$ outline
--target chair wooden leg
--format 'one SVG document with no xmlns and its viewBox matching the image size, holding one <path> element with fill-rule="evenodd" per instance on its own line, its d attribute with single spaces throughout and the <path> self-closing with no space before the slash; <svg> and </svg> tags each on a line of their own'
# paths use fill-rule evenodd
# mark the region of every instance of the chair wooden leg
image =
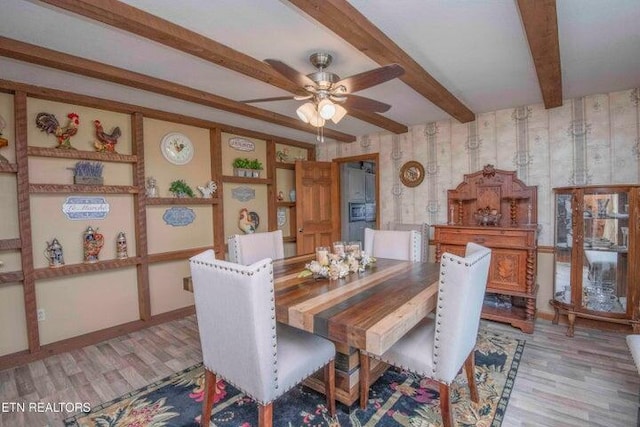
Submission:
<svg viewBox="0 0 640 427">
<path fill-rule="evenodd" d="M 368 403 L 369 390 L 370 374 L 370 359 L 367 355 L 360 352 L 359 358 L 360 360 L 360 372 L 359 376 L 360 396 L 360 405 L 361 409 L 366 410 Z"/>
<path fill-rule="evenodd" d="M 259 412 L 258 416 L 259 418 L 258 423 L 259 427 L 272 427 L 273 419 L 273 407 L 272 403 L 265 405 L 259 405 Z"/>
<path fill-rule="evenodd" d="M 443 383 L 439 383 L 440 401 L 440 406 L 442 419 L 443 423 L 443 427 L 451 427 L 453 422 L 453 417 L 451 411 L 449 387 L 448 385 Z"/>
<path fill-rule="evenodd" d="M 329 412 L 332 417 L 335 416 L 336 409 L 335 398 L 335 360 L 330 360 L 332 361 L 325 366 L 324 371 L 325 393 L 327 401 L 327 405 Z"/>
<path fill-rule="evenodd" d="M 216 378 L 216 374 L 212 372 L 205 368 L 205 382 L 204 386 L 205 392 L 203 403 L 201 419 L 201 425 L 205 427 L 209 427 L 215 394 Z"/>
<path fill-rule="evenodd" d="M 472 350 L 469 355 L 465 361 L 464 365 L 468 382 L 470 393 L 470 397 L 473 402 L 477 403 L 479 402 L 479 398 L 477 386 L 475 379 L 475 371 L 474 350 Z"/>
</svg>

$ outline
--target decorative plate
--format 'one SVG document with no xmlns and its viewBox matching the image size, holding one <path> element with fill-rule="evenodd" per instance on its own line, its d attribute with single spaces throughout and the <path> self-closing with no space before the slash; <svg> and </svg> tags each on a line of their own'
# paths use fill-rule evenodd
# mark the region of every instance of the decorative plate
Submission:
<svg viewBox="0 0 640 427">
<path fill-rule="evenodd" d="M 164 136 L 162 139 L 160 148 L 163 155 L 167 161 L 176 165 L 182 165 L 186 164 L 192 160 L 194 153 L 194 148 L 192 143 L 186 135 L 178 132 L 171 132 Z"/>
<path fill-rule="evenodd" d="M 414 161 L 408 161 L 401 167 L 400 172 L 400 179 L 405 186 L 410 187 L 415 187 L 422 183 L 425 175 L 425 170 L 421 163 Z"/>
</svg>

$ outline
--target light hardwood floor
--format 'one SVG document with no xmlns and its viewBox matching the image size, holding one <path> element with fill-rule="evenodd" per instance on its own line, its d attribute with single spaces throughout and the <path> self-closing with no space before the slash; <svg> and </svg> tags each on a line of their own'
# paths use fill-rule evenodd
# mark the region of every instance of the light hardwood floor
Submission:
<svg viewBox="0 0 640 427">
<path fill-rule="evenodd" d="M 625 334 L 576 326 L 575 338 L 565 337 L 566 326 L 554 325 L 545 320 L 537 320 L 534 334 L 524 334 L 506 325 L 483 321 L 481 327 L 526 340 L 525 349 L 502 427 L 525 426 L 607 426 L 636 426 L 640 379 L 625 342 Z M 88 402 L 95 405 L 114 398 L 197 363 L 202 360 L 194 315 L 184 319 L 153 327 L 101 343 L 0 372 L 0 402 Z M 40 413 L 0 412 L 0 427 L 19 426 L 62 426 L 67 413 Z"/>
</svg>

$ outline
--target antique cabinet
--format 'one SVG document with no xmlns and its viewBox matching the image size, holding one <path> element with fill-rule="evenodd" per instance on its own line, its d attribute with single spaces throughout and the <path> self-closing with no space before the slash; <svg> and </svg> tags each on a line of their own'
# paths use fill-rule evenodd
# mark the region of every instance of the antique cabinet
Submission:
<svg viewBox="0 0 640 427">
<path fill-rule="evenodd" d="M 492 165 L 487 165 L 481 171 L 466 175 L 463 182 L 453 190 L 448 190 L 448 225 L 435 225 L 436 261 L 440 260 L 442 253 L 447 252 L 463 255 L 467 242 L 474 242 L 492 248 L 492 257 L 482 318 L 508 323 L 527 333 L 533 333 L 536 310 L 536 297 L 538 286 L 536 282 L 537 244 L 537 187 L 527 186 L 517 178 L 515 172 L 495 169 Z"/>
<path fill-rule="evenodd" d="M 638 305 L 638 293 L 640 269 L 638 259 L 638 241 L 640 222 L 640 185 L 613 185 L 609 186 L 569 187 L 555 189 L 555 233 L 554 290 L 553 298 L 550 302 L 555 311 L 554 323 L 558 324 L 559 314 L 567 314 L 569 325 L 566 335 L 573 336 L 575 319 L 579 317 L 631 325 L 636 333 L 640 332 L 640 319 Z"/>
</svg>

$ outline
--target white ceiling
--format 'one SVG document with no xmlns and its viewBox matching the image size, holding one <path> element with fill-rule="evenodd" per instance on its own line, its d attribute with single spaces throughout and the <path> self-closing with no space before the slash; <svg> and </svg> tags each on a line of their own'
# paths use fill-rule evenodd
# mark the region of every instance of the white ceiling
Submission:
<svg viewBox="0 0 640 427">
<path fill-rule="evenodd" d="M 387 35 L 474 113 L 479 113 L 543 102 L 535 70 L 515 0 L 350 0 L 351 4 Z M 171 81 L 235 100 L 288 95 L 283 90 L 157 43 L 36 1 L 3 0 L 0 15 L 0 35 Z M 327 51 L 335 57 L 330 69 L 342 78 L 380 66 L 285 0 L 123 0 L 128 4 L 173 22 L 257 59 L 276 58 L 306 74 L 314 71 L 307 57 L 315 51 Z M 640 0 L 557 0 L 557 7 L 564 99 L 631 88 L 640 87 Z M 71 91 L 178 113 L 308 142 L 315 142 L 312 134 L 135 89 L 0 57 L 0 78 Z M 397 79 L 357 93 L 393 105 L 385 116 L 408 126 L 449 118 L 447 114 Z M 382 131 L 377 127 L 354 118 L 347 118 L 331 128 L 356 136 Z M 299 101 L 280 101 L 253 105 L 293 117 Z"/>
</svg>

